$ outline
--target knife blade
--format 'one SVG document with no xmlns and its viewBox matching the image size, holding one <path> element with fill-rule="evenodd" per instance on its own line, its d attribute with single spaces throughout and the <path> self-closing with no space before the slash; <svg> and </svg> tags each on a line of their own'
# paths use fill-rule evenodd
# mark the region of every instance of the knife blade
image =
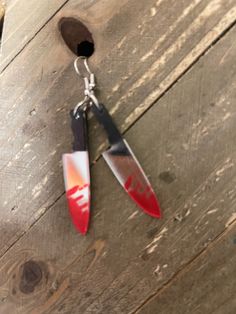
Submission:
<svg viewBox="0 0 236 314">
<path fill-rule="evenodd" d="M 63 154 L 62 160 L 63 162 L 63 170 L 66 193 L 70 215 L 73 223 L 75 227 L 80 233 L 84 235 L 87 233 L 90 215 L 90 180 L 89 157 L 87 145 L 87 125 L 86 112 L 81 109 L 78 109 L 75 116 L 71 111 L 71 126 L 74 137 L 73 148 L 74 152 L 72 153 Z"/>
<path fill-rule="evenodd" d="M 92 111 L 99 122 L 104 128 L 107 134 L 110 145 L 110 148 L 102 154 L 106 162 L 115 176 L 128 194 L 137 204 L 143 211 L 153 217 L 157 218 L 161 217 L 160 207 L 156 196 L 154 190 L 153 190 L 149 181 L 143 170 L 128 144 L 122 137 L 121 134 L 114 123 L 110 115 L 103 104 L 99 104 L 99 109 L 94 103 L 90 106 Z"/>
</svg>

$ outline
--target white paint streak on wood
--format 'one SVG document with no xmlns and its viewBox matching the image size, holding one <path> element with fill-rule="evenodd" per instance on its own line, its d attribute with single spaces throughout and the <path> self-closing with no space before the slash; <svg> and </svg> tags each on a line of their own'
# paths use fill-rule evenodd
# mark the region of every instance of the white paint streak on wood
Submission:
<svg viewBox="0 0 236 314">
<path fill-rule="evenodd" d="M 210 215 L 217 212 L 218 210 L 218 208 L 210 210 L 207 212 L 207 215 Z"/>
<path fill-rule="evenodd" d="M 161 69 L 167 62 L 169 60 L 182 48 L 188 38 L 190 38 L 205 22 L 208 17 L 214 13 L 214 9 L 216 6 L 212 5 L 212 1 L 198 16 L 185 32 L 181 34 L 175 42 L 166 50 L 164 54 L 160 57 L 151 65 L 150 69 L 143 74 L 133 85 L 130 89 L 130 93 L 125 95 L 118 101 L 116 105 L 113 109 L 113 113 L 118 110 L 122 102 L 128 102 L 128 98 L 135 93 L 136 90 L 140 88 L 144 84 L 146 84 L 154 78 Z M 131 115 L 134 115 L 139 108 L 139 112 L 143 112 L 144 104 L 136 108 Z M 165 79 L 160 85 L 158 89 L 159 91 L 163 89 L 162 86 L 165 81 Z M 183 62 L 185 59 L 175 68 L 174 73 Z M 198 47 L 196 51 L 199 55 L 199 45 L 194 48 Z M 187 66 L 184 61 L 184 70 Z M 129 117 L 127 117 L 125 121 L 126 122 L 128 121 Z M 172 79 L 173 82 L 173 75 L 170 74 Z M 212 35 L 211 37 L 210 44 L 212 41 Z M 196 59 L 195 54 L 193 59 Z M 152 94 L 155 94 L 155 89 L 154 91 Z M 181 72 L 182 73 L 183 69 Z"/>
<path fill-rule="evenodd" d="M 122 131 L 129 125 L 135 121 L 138 116 L 151 106 L 156 100 L 170 85 L 174 81 L 178 79 L 178 78 L 186 69 L 197 57 L 199 55 L 204 52 L 205 49 L 211 44 L 212 40 L 215 36 L 215 34 L 219 34 L 221 33 L 234 22 L 236 14 L 236 6 L 229 11 L 211 31 L 207 33 L 207 34 L 193 49 L 178 65 L 159 85 L 153 92 L 149 94 L 149 95 L 125 120 L 122 126 Z M 120 104 L 118 102 L 115 109 L 118 110 Z"/>
<path fill-rule="evenodd" d="M 37 198 L 41 193 L 41 191 L 39 190 L 33 194 L 33 199 Z"/>
<path fill-rule="evenodd" d="M 201 133 L 201 136 L 204 136 L 208 134 L 208 127 L 204 126 L 206 127 L 203 127 L 200 133 Z"/>
<path fill-rule="evenodd" d="M 128 36 L 124 36 L 121 41 L 117 44 L 117 48 L 120 49 L 124 43 L 127 37 Z"/>
<path fill-rule="evenodd" d="M 128 217 L 127 221 L 128 221 L 134 218 L 139 212 L 138 210 L 136 211 Z"/>
<path fill-rule="evenodd" d="M 226 223 L 225 226 L 227 229 L 236 219 L 236 212 L 234 213 L 233 213 Z"/>
<path fill-rule="evenodd" d="M 158 244 L 158 243 L 160 240 L 168 230 L 168 228 L 164 227 L 161 231 L 152 241 L 152 242 L 148 244 L 145 248 L 146 250 L 147 248 L 147 253 L 149 254 L 153 252 L 156 248 Z"/>
<path fill-rule="evenodd" d="M 38 197 L 42 191 L 44 187 L 48 181 L 49 175 L 46 175 L 32 190 L 32 195 L 34 199 Z"/>
<path fill-rule="evenodd" d="M 30 147 L 31 144 L 29 143 L 26 143 L 26 145 L 25 143 L 23 147 L 24 149 Z"/>
<path fill-rule="evenodd" d="M 229 112 L 225 112 L 227 113 L 223 116 L 222 121 L 226 121 L 231 115 L 231 113 Z"/>
<path fill-rule="evenodd" d="M 201 0 L 196 0 L 192 2 L 189 7 L 188 7 L 184 10 L 182 15 L 176 20 L 176 22 L 171 25 L 170 26 L 167 32 L 161 36 L 155 44 L 153 48 L 146 54 L 141 58 L 141 62 L 144 62 L 148 57 L 152 56 L 154 51 L 158 49 L 158 48 L 166 39 L 171 33 L 178 25 L 183 19 L 183 18 L 187 16 Z M 120 104 L 119 102 L 111 109 L 111 114 L 113 115 L 119 108 Z M 125 36 L 118 45 L 118 48 L 120 48 L 126 38 L 126 36 Z M 162 2 L 164 0 L 159 0 L 161 1 L 157 1 L 156 6 L 159 6 Z M 115 90 L 116 92 L 121 84 L 122 83 L 118 84 L 117 83 Z M 142 26 L 146 23 L 140 24 L 138 28 L 144 27 Z M 124 77 L 126 78 L 122 78 L 121 81 L 125 80 L 129 77 Z M 146 21 L 145 18 L 144 21 Z M 132 75 L 132 74 L 133 73 L 129 74 Z"/>
<path fill-rule="evenodd" d="M 134 85 L 131 89 L 133 91 L 139 87 L 141 85 L 147 80 L 151 80 L 155 76 L 161 65 L 166 64 L 167 60 L 169 60 L 172 56 L 176 54 L 177 51 L 181 49 L 183 45 L 186 41 L 188 37 L 192 36 L 193 33 L 203 25 L 208 17 L 214 13 L 217 7 L 218 6 L 213 6 L 211 2 L 201 13 L 189 27 L 185 32 L 181 34 L 177 40 L 171 45 L 161 57 L 154 62 L 149 71 L 146 72 Z"/>
<path fill-rule="evenodd" d="M 148 254 L 150 254 L 154 252 L 158 245 L 159 244 L 154 244 L 154 245 L 150 247 L 147 251 Z"/>
<path fill-rule="evenodd" d="M 53 150 L 49 155 L 50 156 L 54 156 L 57 152 L 57 150 Z"/>
<path fill-rule="evenodd" d="M 234 164 L 229 157 L 225 162 L 223 166 L 218 170 L 216 171 L 216 175 L 217 177 L 221 177 L 227 169 L 231 168 L 235 165 Z"/>
<path fill-rule="evenodd" d="M 45 176 L 43 180 L 42 179 L 42 184 L 45 185 L 48 181 L 48 176 Z"/>
<path fill-rule="evenodd" d="M 161 265 L 157 265 L 154 271 L 154 273 L 158 273 L 159 272 L 161 267 L 159 266 Z"/>
<path fill-rule="evenodd" d="M 34 216 L 34 220 L 37 220 L 46 212 L 47 208 L 48 207 L 42 207 L 36 212 L 35 212 Z"/>
<path fill-rule="evenodd" d="M 193 124 L 193 128 L 196 128 L 201 124 L 202 120 L 200 119 L 195 123 Z"/>
<path fill-rule="evenodd" d="M 185 8 L 183 12 L 175 22 L 169 27 L 168 32 L 167 32 L 161 36 L 150 51 L 141 58 L 142 63 L 144 61 L 153 54 L 154 51 L 157 50 L 161 43 L 164 42 L 169 35 L 178 25 L 195 7 L 201 0 L 195 0 L 186 8 Z"/>
<path fill-rule="evenodd" d="M 119 89 L 120 85 L 121 84 L 117 84 L 112 88 L 112 92 L 115 92 Z"/>
<path fill-rule="evenodd" d="M 150 11 L 152 11 L 150 13 L 151 17 L 154 17 L 156 15 L 157 11 L 156 7 L 152 7 Z"/>
<path fill-rule="evenodd" d="M 189 208 L 188 208 L 184 216 L 187 217 L 190 215 L 191 211 Z M 193 204 L 193 207 L 196 207 L 194 205 L 196 204 Z"/>
</svg>

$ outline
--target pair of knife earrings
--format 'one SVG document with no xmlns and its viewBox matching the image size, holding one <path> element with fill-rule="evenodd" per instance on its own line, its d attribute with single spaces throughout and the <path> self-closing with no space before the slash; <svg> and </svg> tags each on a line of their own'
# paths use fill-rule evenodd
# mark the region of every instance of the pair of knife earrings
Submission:
<svg viewBox="0 0 236 314">
<path fill-rule="evenodd" d="M 77 230 L 82 234 L 86 234 L 88 229 L 90 214 L 90 179 L 89 158 L 87 136 L 87 111 L 91 110 L 100 124 L 102 125 L 107 134 L 110 146 L 102 155 L 115 176 L 126 191 L 133 200 L 146 213 L 153 217 L 160 218 L 160 208 L 156 197 L 150 183 L 128 144 L 122 137 L 106 108 L 97 99 L 94 92 L 95 86 L 95 77 L 88 65 L 87 58 L 83 57 L 78 57 L 74 63 L 74 67 L 77 74 L 83 78 L 85 86 L 85 98 L 70 112 L 71 120 L 71 126 L 74 137 L 73 148 L 73 153 L 63 154 L 63 167 L 66 195 L 70 214 L 73 222 Z M 86 75 L 82 75 L 78 65 L 82 60 L 86 71 Z"/>
</svg>

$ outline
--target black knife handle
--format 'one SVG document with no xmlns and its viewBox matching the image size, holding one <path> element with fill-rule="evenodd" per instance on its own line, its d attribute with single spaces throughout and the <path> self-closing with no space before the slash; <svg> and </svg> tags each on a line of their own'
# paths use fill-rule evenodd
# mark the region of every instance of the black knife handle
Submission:
<svg viewBox="0 0 236 314">
<path fill-rule="evenodd" d="M 73 134 L 74 138 L 73 145 L 73 151 L 86 151 L 87 149 L 87 115 L 85 111 L 81 109 L 78 109 L 76 113 L 76 115 L 74 115 L 73 110 L 70 112 L 71 120 L 71 127 Z"/>
<path fill-rule="evenodd" d="M 121 134 L 113 121 L 111 116 L 103 104 L 99 104 L 99 108 L 93 103 L 91 107 L 91 110 L 99 122 L 104 128 L 107 134 L 109 142 L 111 146 L 119 143 L 124 141 L 123 140 Z"/>
</svg>

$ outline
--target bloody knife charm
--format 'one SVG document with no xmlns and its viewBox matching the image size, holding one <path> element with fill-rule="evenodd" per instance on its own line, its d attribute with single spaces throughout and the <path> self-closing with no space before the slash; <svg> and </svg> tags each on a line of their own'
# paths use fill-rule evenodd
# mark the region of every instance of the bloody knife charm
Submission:
<svg viewBox="0 0 236 314">
<path fill-rule="evenodd" d="M 68 201 L 68 205 L 71 217 L 74 224 L 77 230 L 83 234 L 86 234 L 88 227 L 90 212 L 90 182 L 89 159 L 87 143 L 87 126 L 86 111 L 79 107 L 77 110 L 71 111 L 71 127 L 73 132 L 74 138 L 73 148 L 74 152 L 67 154 L 63 154 L 63 165 L 64 179 L 66 192 L 66 196 Z"/>
<path fill-rule="evenodd" d="M 70 154 L 63 154 L 63 164 L 65 184 L 70 213 L 74 224 L 79 231 L 84 235 L 87 231 L 89 221 L 90 203 L 90 187 L 89 160 L 87 148 L 86 123 L 86 111 L 90 109 L 96 118 L 103 127 L 107 134 L 110 146 L 102 155 L 115 176 L 126 191 L 137 205 L 146 213 L 155 218 L 160 218 L 161 214 L 158 201 L 149 181 L 127 142 L 122 138 L 121 134 L 114 123 L 110 115 L 103 104 L 99 103 L 94 93 L 95 83 L 95 77 L 89 68 L 86 57 L 78 57 L 74 63 L 76 73 L 84 79 L 85 87 L 84 93 L 86 97 L 75 108 L 71 115 L 72 119 L 72 128 L 75 140 L 73 148 L 74 152 Z M 78 66 L 78 60 L 84 60 L 84 65 L 88 76 L 83 76 Z"/>
<path fill-rule="evenodd" d="M 110 145 L 110 148 L 102 154 L 106 162 L 119 182 L 134 201 L 148 214 L 156 218 L 160 218 L 160 208 L 156 197 L 150 183 L 128 144 L 122 137 L 106 108 L 101 104 L 99 104 L 99 109 L 94 103 L 90 106 L 92 111 L 100 123 L 104 128 L 107 134 Z"/>
</svg>

